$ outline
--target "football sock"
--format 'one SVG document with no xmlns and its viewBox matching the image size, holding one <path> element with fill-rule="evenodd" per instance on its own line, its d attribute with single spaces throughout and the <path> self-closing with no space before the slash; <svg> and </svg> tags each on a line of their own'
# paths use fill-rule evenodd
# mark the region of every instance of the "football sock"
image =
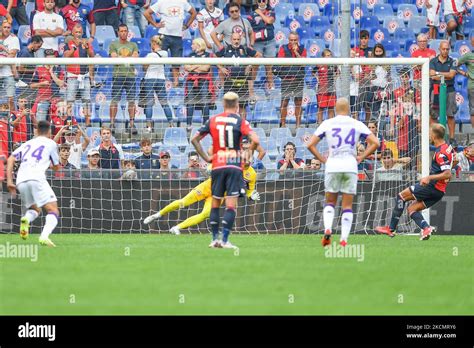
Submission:
<svg viewBox="0 0 474 348">
<path fill-rule="evenodd" d="M 217 240 L 219 235 L 219 209 L 221 208 L 217 207 L 219 208 L 213 208 L 211 209 L 210 218 L 211 229 L 213 238 L 213 240 Z"/>
<path fill-rule="evenodd" d="M 410 214 L 410 218 L 422 229 L 423 229 L 430 226 L 429 225 L 423 217 L 421 213 L 419 212 L 412 212 L 414 213 Z"/>
<path fill-rule="evenodd" d="M 222 222 L 223 226 L 223 236 L 222 240 L 225 244 L 228 240 L 228 238 L 231 230 L 232 230 L 235 219 L 236 213 L 235 209 L 231 208 L 227 208 L 225 211 Z"/>
<path fill-rule="evenodd" d="M 341 240 L 347 241 L 347 239 L 351 229 L 353 220 L 353 213 L 351 209 L 345 209 L 342 214 L 341 223 Z"/>
<path fill-rule="evenodd" d="M 30 210 L 27 210 L 24 216 L 25 217 L 28 219 L 29 223 L 33 222 L 39 215 L 37 211 L 32 209 L 28 209 Z"/>
<path fill-rule="evenodd" d="M 400 218 L 403 213 L 405 206 L 405 202 L 397 193 L 397 197 L 395 199 L 395 206 L 392 212 L 392 215 L 389 226 L 391 231 L 395 231 L 399 222 Z"/>
<path fill-rule="evenodd" d="M 333 221 L 335 212 L 334 207 L 334 205 L 330 204 L 326 204 L 323 210 L 323 215 L 324 229 L 327 230 L 332 230 Z"/>
<path fill-rule="evenodd" d="M 58 221 L 58 216 L 54 213 L 50 213 L 46 215 L 45 224 L 44 226 L 40 237 L 43 239 L 47 239 L 57 225 Z"/>
</svg>

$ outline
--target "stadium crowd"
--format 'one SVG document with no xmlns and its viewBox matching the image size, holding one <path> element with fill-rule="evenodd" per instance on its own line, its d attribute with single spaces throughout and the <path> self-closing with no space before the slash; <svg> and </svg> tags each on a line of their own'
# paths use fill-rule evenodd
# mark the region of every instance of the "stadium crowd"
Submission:
<svg viewBox="0 0 474 348">
<path fill-rule="evenodd" d="M 199 124 L 221 111 L 219 96 L 228 91 L 236 91 L 240 97 L 240 114 L 258 127 L 264 150 L 254 162 L 255 169 L 278 169 L 281 176 L 290 169 L 322 170 L 321 162 L 311 157 L 303 145 L 316 127 L 326 117 L 333 117 L 341 70 L 335 66 L 316 66 L 309 70 L 299 66 L 213 66 L 200 64 L 179 66 L 152 65 L 143 67 L 125 66 L 6 66 L 0 66 L 0 84 L 3 88 L 0 107 L 0 157 L 7 158 L 14 148 L 33 137 L 36 122 L 47 119 L 52 122 L 54 140 L 59 143 L 61 164 L 64 169 L 88 168 L 83 177 L 102 177 L 101 169 L 122 169 L 121 178 L 178 178 L 182 176 L 168 169 L 188 169 L 184 178 L 201 178 L 201 161 L 188 142 Z M 236 0 L 230 2 L 209 0 L 119 0 L 38 0 L 31 2 L 20 0 L 0 0 L 0 57 L 84 58 L 89 57 L 257 57 L 340 57 L 340 19 L 337 2 L 320 1 Z M 456 142 L 456 124 L 474 127 L 474 19 L 468 2 L 462 0 L 380 1 L 358 2 L 351 7 L 352 57 L 430 57 L 430 122 L 439 122 L 440 81 L 444 79 L 447 89 L 446 112 L 450 142 L 457 151 L 460 161 L 455 173 L 474 170 L 474 136 L 469 133 L 466 144 Z M 381 142 L 378 154 L 358 167 L 362 172 L 380 168 L 380 180 L 401 180 L 402 176 L 396 170 L 417 169 L 419 165 L 420 70 L 407 67 L 369 66 L 352 66 L 350 88 L 352 116 L 365 121 Z M 140 143 L 117 143 L 124 132 Z M 163 138 L 154 144 L 152 133 L 165 130 Z M 358 150 L 363 151 L 365 144 L 359 144 Z M 292 132 L 287 124 L 296 124 Z"/>
</svg>

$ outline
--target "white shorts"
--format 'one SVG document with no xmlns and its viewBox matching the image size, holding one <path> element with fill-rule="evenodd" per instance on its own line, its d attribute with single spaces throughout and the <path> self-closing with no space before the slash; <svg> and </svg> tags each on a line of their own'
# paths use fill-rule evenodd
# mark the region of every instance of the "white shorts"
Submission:
<svg viewBox="0 0 474 348">
<path fill-rule="evenodd" d="M 431 8 L 427 9 L 427 26 L 438 27 L 439 27 L 440 23 L 440 7 L 437 0 L 430 0 Z"/>
<path fill-rule="evenodd" d="M 355 195 L 357 191 L 358 174 L 354 173 L 325 173 L 325 191 L 332 193 L 339 193 L 339 192 L 347 194 L 351 194 Z"/>
<path fill-rule="evenodd" d="M 23 206 L 29 208 L 34 205 L 40 208 L 47 204 L 51 202 L 56 202 L 57 198 L 54 192 L 51 188 L 48 182 L 28 180 L 17 185 L 19 191 Z"/>
</svg>

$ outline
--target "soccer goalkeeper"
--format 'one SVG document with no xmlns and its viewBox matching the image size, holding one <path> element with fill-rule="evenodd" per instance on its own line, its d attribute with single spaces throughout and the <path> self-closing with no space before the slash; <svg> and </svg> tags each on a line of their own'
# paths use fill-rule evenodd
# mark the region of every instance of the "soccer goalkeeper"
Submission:
<svg viewBox="0 0 474 348">
<path fill-rule="evenodd" d="M 182 229 L 185 229 L 197 225 L 210 217 L 212 197 L 211 190 L 211 177 L 195 187 L 183 198 L 172 202 L 158 212 L 144 219 L 144 224 L 148 224 L 171 212 L 191 205 L 200 201 L 205 200 L 204 207 L 200 213 L 190 217 L 170 229 L 170 232 L 174 234 L 179 235 Z M 247 198 L 254 201 L 260 201 L 260 194 L 255 190 L 257 175 L 255 171 L 249 163 L 247 163 L 244 168 L 243 172 L 246 194 Z"/>
</svg>

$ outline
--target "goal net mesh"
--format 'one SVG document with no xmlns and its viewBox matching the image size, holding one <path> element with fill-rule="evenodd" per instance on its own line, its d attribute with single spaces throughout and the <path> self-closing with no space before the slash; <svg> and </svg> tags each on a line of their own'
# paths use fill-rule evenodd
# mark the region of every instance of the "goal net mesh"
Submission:
<svg viewBox="0 0 474 348">
<path fill-rule="evenodd" d="M 405 64 L 396 59 L 385 65 L 347 64 L 347 60 L 329 65 L 324 58 L 314 60 L 313 64 L 297 65 L 299 59 L 293 59 L 293 65 L 246 65 L 235 59 L 220 59 L 220 65 L 204 63 L 198 58 L 179 65 L 180 86 L 173 87 L 170 59 L 163 66 L 164 80 L 156 68 L 158 64 L 130 62 L 126 65 L 66 65 L 64 59 L 58 61 L 52 70 L 43 64 L 29 64 L 33 79 L 29 86 L 23 86 L 21 79 L 16 83 L 16 112 L 8 111 L 10 122 L 10 149 L 31 136 L 29 128 L 13 125 L 11 115 L 21 115 L 19 108 L 26 108 L 27 122 L 43 119 L 52 120 L 53 134 L 65 128 L 58 141 L 63 144 L 69 142 L 81 144 L 70 147 L 70 161 L 75 163 L 55 173 L 48 173 L 49 181 L 58 198 L 61 216 L 57 231 L 63 233 L 132 233 L 165 232 L 187 218 L 202 212 L 205 200 L 177 210 L 148 225 L 143 224 L 144 218 L 187 194 L 209 176 L 204 162 L 192 162 L 194 149 L 189 140 L 207 117 L 223 112 L 222 94 L 234 90 L 241 98 L 240 109 L 259 136 L 265 155 L 260 161 L 256 152 L 253 164 L 257 173 L 256 189 L 262 198 L 257 203 L 245 197 L 240 198 L 235 233 L 319 233 L 323 231 L 322 210 L 324 203 L 324 165 L 318 165 L 305 145 L 321 121 L 333 116 L 335 99 L 350 92 L 351 114 L 368 125 L 382 143 L 374 155 L 360 164 L 358 191 L 354 199 L 354 232 L 372 233 L 374 226 L 388 224 L 396 194 L 419 179 L 422 167 L 421 152 L 421 65 Z M 19 198 L 11 199 L 4 186 L 2 198 L 1 230 L 17 232 L 22 208 Z M 116 103 L 115 128 L 111 138 L 121 158 L 109 160 L 103 156 L 109 147 L 102 145 L 101 126 L 110 126 L 110 115 Z M 304 168 L 280 170 L 287 144 L 296 148 L 295 163 Z M 399 225 L 398 232 L 415 232 L 416 227 L 404 213 Z M 153 157 L 145 164 L 140 143 L 141 139 L 149 139 Z M 83 129 L 90 141 L 86 146 L 84 136 L 66 139 L 67 131 Z M 209 224 L 207 220 L 186 231 L 209 233 Z M 99 150 L 99 169 L 88 169 L 97 152 L 91 150 Z M 322 154 L 328 155 L 328 144 L 323 140 L 317 147 Z M 201 141 L 206 149 L 212 145 L 209 135 Z M 354 155 L 365 148 L 365 143 L 357 143 Z M 8 99 L 5 95 L 1 106 L 7 110 Z M 335 231 L 339 230 L 340 218 L 335 218 Z M 40 218 L 33 228 L 33 232 L 39 232 Z M 131 118 L 138 133 L 132 133 Z M 18 103 L 21 98 L 27 98 L 25 105 Z"/>
</svg>

